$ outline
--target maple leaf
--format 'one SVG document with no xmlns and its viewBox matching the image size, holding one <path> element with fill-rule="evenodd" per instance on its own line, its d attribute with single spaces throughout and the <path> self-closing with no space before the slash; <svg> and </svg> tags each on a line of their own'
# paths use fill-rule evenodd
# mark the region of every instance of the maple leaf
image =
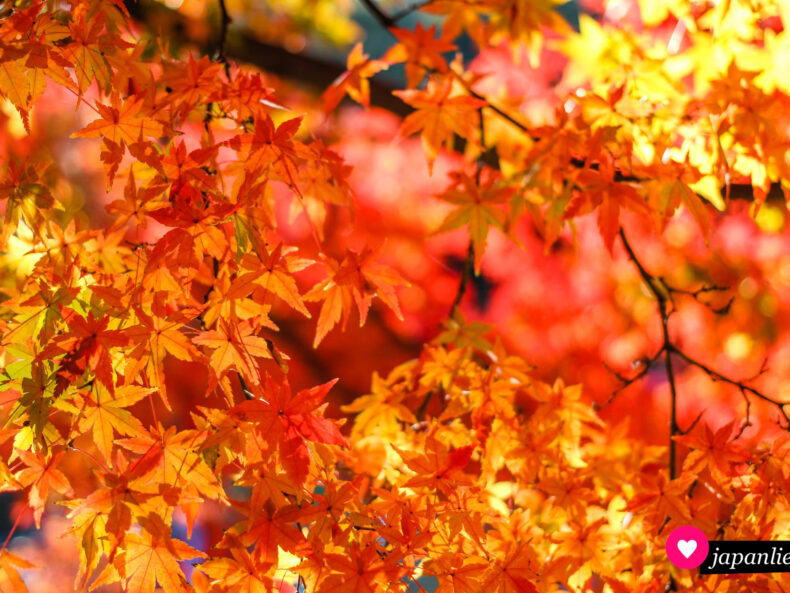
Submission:
<svg viewBox="0 0 790 593">
<path fill-rule="evenodd" d="M 255 423 L 257 429 L 269 442 L 278 443 L 284 464 L 289 475 L 298 483 L 303 483 L 308 468 L 309 456 L 305 440 L 344 446 L 349 445 L 333 422 L 315 413 L 322 407 L 324 398 L 336 381 L 332 381 L 310 389 L 302 390 L 293 396 L 287 379 L 281 386 L 277 384 L 267 375 L 265 392 L 260 393 L 260 398 L 247 401 L 234 407 L 231 411 L 232 415 Z"/>
<path fill-rule="evenodd" d="M 210 362 L 217 375 L 221 375 L 232 366 L 246 377 L 255 382 L 259 382 L 259 376 L 254 358 L 273 358 L 267 340 L 253 334 L 255 327 L 249 322 L 230 323 L 224 318 L 220 318 L 217 330 L 204 331 L 192 339 L 193 343 L 211 348 Z"/>
<path fill-rule="evenodd" d="M 156 509 L 155 502 L 160 501 L 159 493 L 142 492 L 137 488 L 134 478 L 127 473 L 131 466 L 118 448 L 112 462 L 117 472 L 97 472 L 97 477 L 100 483 L 85 499 L 71 501 L 69 506 L 73 508 L 68 516 L 75 521 L 70 532 L 79 537 L 82 542 L 80 568 L 83 578 L 87 580 L 90 570 L 95 567 L 102 552 L 106 553 L 108 560 L 112 562 L 131 528 L 133 517 L 144 516 L 149 512 Z"/>
<path fill-rule="evenodd" d="M 184 590 L 186 580 L 178 562 L 198 558 L 205 558 L 205 554 L 191 547 L 184 542 L 170 537 L 170 526 L 166 525 L 158 515 L 153 513 L 138 519 L 143 530 L 141 534 L 132 533 L 127 535 L 123 552 L 117 555 L 115 561 L 106 568 L 91 585 L 91 589 L 118 581 L 123 581 L 124 588 L 131 593 L 154 593 L 158 582 L 164 593 L 179 593 Z"/>
<path fill-rule="evenodd" d="M 585 576 L 589 577 L 588 573 L 605 570 L 609 558 L 607 553 L 616 547 L 616 542 L 612 535 L 607 529 L 607 518 L 602 518 L 585 525 L 575 521 L 569 522 L 568 526 L 569 530 L 556 533 L 552 539 L 559 544 L 557 548 L 557 555 L 565 557 L 569 567 L 569 572 L 585 581 Z M 577 574 L 578 569 L 582 569 L 582 575 Z"/>
<path fill-rule="evenodd" d="M 237 135 L 221 144 L 227 146 L 244 155 L 244 168 L 250 170 L 259 169 L 273 174 L 271 178 L 285 182 L 291 188 L 297 188 L 297 154 L 293 138 L 300 126 L 303 118 L 299 117 L 285 121 L 275 128 L 274 122 L 267 114 L 256 120 L 254 133 Z"/>
<path fill-rule="evenodd" d="M 470 461 L 475 448 L 471 445 L 450 450 L 433 435 L 427 435 L 425 446 L 426 454 L 405 451 L 392 444 L 393 449 L 400 455 L 408 468 L 418 474 L 405 482 L 404 487 L 412 487 L 425 486 L 433 490 L 437 489 L 447 494 L 454 488 L 454 483 L 468 483 L 469 479 L 462 471 Z"/>
<path fill-rule="evenodd" d="M 211 180 L 211 176 L 208 171 L 217 153 L 217 147 L 203 147 L 189 151 L 184 141 L 177 141 L 170 146 L 164 155 L 159 155 L 155 168 L 160 175 L 154 179 L 164 184 L 169 183 L 177 190 L 186 184 L 194 189 L 201 188 L 208 190 L 213 190 L 214 186 Z M 202 219 L 207 218 L 205 214 L 199 216 L 199 212 L 193 212 L 192 216 L 198 214 L 198 218 Z M 171 191 L 171 195 L 178 193 Z"/>
<path fill-rule="evenodd" d="M 250 272 L 241 277 L 240 282 L 245 279 L 254 281 L 256 285 L 276 295 L 294 309 L 309 318 L 310 314 L 305 306 L 292 273 L 303 269 L 314 262 L 307 260 L 299 260 L 289 254 L 294 250 L 285 247 L 281 242 L 270 253 L 262 246 L 256 250 L 258 257 L 254 258 L 251 254 L 244 257 L 241 262 L 242 267 Z"/>
<path fill-rule="evenodd" d="M 453 89 L 452 80 L 448 78 L 441 82 L 432 77 L 425 90 L 411 90 L 397 91 L 393 93 L 417 110 L 406 117 L 402 124 L 400 133 L 405 137 L 420 132 L 428 163 L 429 172 L 432 172 L 433 164 L 442 146 L 451 147 L 455 134 L 467 139 L 472 139 L 477 131 L 479 123 L 479 109 L 487 105 L 486 101 L 468 96 L 451 96 Z"/>
<path fill-rule="evenodd" d="M 18 572 L 18 569 L 26 569 L 35 568 L 34 565 L 11 553 L 3 549 L 0 553 L 0 591 L 7 593 L 28 593 L 28 589 L 24 581 Z"/>
<path fill-rule="evenodd" d="M 38 359 L 43 360 L 55 354 L 66 352 L 66 356 L 62 359 L 59 374 L 65 381 L 68 376 L 79 376 L 90 367 L 96 377 L 112 394 L 114 391 L 111 349 L 127 345 L 129 340 L 123 331 L 107 329 L 111 318 L 107 316 L 100 319 L 95 318 L 91 310 L 86 319 L 70 310 L 67 320 L 70 331 L 57 337 L 38 354 Z"/>
<path fill-rule="evenodd" d="M 102 389 L 100 384 L 96 384 L 90 393 L 81 395 L 82 403 L 76 405 L 82 411 L 77 424 L 80 431 L 84 433 L 91 431 L 93 435 L 93 441 L 106 461 L 111 462 L 113 445 L 115 441 L 115 433 L 127 436 L 139 435 L 144 433 L 144 428 L 141 422 L 129 411 L 125 409 L 150 394 L 154 389 L 131 385 L 123 385 L 116 389 L 114 396 Z"/>
<path fill-rule="evenodd" d="M 39 229 L 43 224 L 43 212 L 54 205 L 54 198 L 44 179 L 46 169 L 41 163 L 27 162 L 20 163 L 11 158 L 4 180 L 0 184 L 0 198 L 7 198 L 2 228 L 0 228 L 0 240 L 4 245 L 13 231 L 22 220 L 33 229 Z"/>
<path fill-rule="evenodd" d="M 311 505 L 285 505 L 277 511 L 279 517 L 282 521 L 306 523 L 312 524 L 310 532 L 311 541 L 329 542 L 339 531 L 338 524 L 346 518 L 346 510 L 353 499 L 359 495 L 360 480 L 356 478 L 354 480 L 340 484 L 328 483 L 323 494 L 313 494 Z"/>
<path fill-rule="evenodd" d="M 184 118 L 196 106 L 205 102 L 208 97 L 215 92 L 217 79 L 221 72 L 223 67 L 221 63 L 210 60 L 208 56 L 202 56 L 197 62 L 190 53 L 185 62 L 165 63 L 168 67 L 160 81 L 166 90 L 167 96 L 167 105 L 173 109 L 175 117 Z"/>
<path fill-rule="evenodd" d="M 103 51 L 107 46 L 107 37 L 104 33 L 105 20 L 102 13 L 94 14 L 94 18 L 88 19 L 86 12 L 77 12 L 77 17 L 69 25 L 69 39 L 72 41 L 61 49 L 63 57 L 68 63 L 73 65 L 80 94 L 84 93 L 95 80 L 102 91 L 106 91 L 110 88 L 111 69 Z M 118 47 L 128 47 L 127 43 L 118 39 Z"/>
<path fill-rule="evenodd" d="M 437 593 L 475 593 L 479 590 L 483 575 L 489 569 L 489 564 L 482 558 L 473 556 L 469 557 L 461 554 L 443 554 L 443 555 L 426 563 L 425 569 L 426 573 L 438 576 L 438 584 Z"/>
<path fill-rule="evenodd" d="M 361 254 L 346 249 L 346 256 L 340 264 L 331 260 L 325 262 L 332 272 L 332 276 L 314 286 L 304 298 L 309 301 L 324 300 L 319 315 L 313 347 L 317 347 L 329 331 L 342 319 L 344 328 L 350 314 L 352 302 L 356 303 L 360 319 L 360 327 L 364 325 L 374 296 L 378 296 L 402 320 L 402 316 L 393 286 L 408 284 L 396 271 L 388 266 L 374 263 L 378 253 L 367 247 Z"/>
<path fill-rule="evenodd" d="M 369 107 L 370 95 L 370 87 L 368 79 L 377 73 L 388 68 L 388 64 L 382 60 L 370 60 L 368 55 L 363 54 L 362 43 L 358 42 L 347 57 L 347 71 L 337 78 L 322 96 L 324 103 L 324 109 L 326 113 L 332 111 L 346 94 L 365 107 Z"/>
<path fill-rule="evenodd" d="M 241 523 L 227 532 L 225 539 L 217 546 L 221 548 L 228 547 L 235 548 L 239 541 L 245 548 L 254 545 L 254 557 L 259 562 L 277 566 L 279 556 L 278 547 L 297 555 L 304 555 L 308 553 L 311 547 L 304 535 L 294 526 L 290 519 L 284 519 L 279 512 L 272 513 L 265 508 L 271 506 L 265 503 L 264 507 L 258 508 L 246 505 L 238 505 L 251 519 Z"/>
<path fill-rule="evenodd" d="M 682 203 L 689 212 L 699 227 L 706 242 L 709 240 L 711 225 L 710 215 L 702 199 L 688 185 L 689 181 L 681 177 L 687 177 L 677 163 L 673 163 L 676 180 L 668 182 L 652 182 L 647 185 L 650 197 L 655 208 L 655 216 L 659 218 L 658 228 L 663 228 L 672 215 Z"/>
<path fill-rule="evenodd" d="M 211 559 L 201 564 L 198 568 L 212 579 L 212 584 L 220 586 L 228 593 L 271 593 L 273 585 L 273 580 L 269 573 L 273 572 L 275 565 L 258 560 L 240 544 L 230 547 L 231 558 L 223 558 Z"/>
<path fill-rule="evenodd" d="M 132 218 L 138 226 L 143 228 L 147 227 L 147 213 L 167 206 L 166 202 L 157 199 L 160 195 L 160 187 L 143 187 L 138 189 L 135 178 L 130 169 L 127 183 L 124 188 L 123 199 L 110 202 L 106 207 L 108 213 L 118 217 L 111 228 L 122 228 Z M 121 146 L 112 144 L 122 152 Z M 112 163 L 117 168 L 118 163 Z M 108 144 L 106 138 L 103 143 Z"/>
<path fill-rule="evenodd" d="M 580 189 L 567 206 L 563 218 L 567 219 L 584 214 L 598 208 L 597 221 L 601 235 L 608 250 L 612 251 L 615 238 L 620 228 L 620 213 L 622 206 L 647 217 L 650 213 L 646 200 L 642 198 L 635 185 L 615 181 L 614 159 L 608 152 L 602 156 L 598 170 L 586 168 L 576 173 L 576 180 Z"/>
<path fill-rule="evenodd" d="M 536 576 L 532 568 L 538 565 L 537 556 L 528 544 L 511 541 L 506 546 L 503 557 L 498 557 L 483 581 L 483 589 L 493 588 L 498 593 L 538 593 L 538 590 L 529 578 Z"/>
<path fill-rule="evenodd" d="M 459 207 L 446 216 L 436 233 L 446 232 L 467 225 L 474 252 L 475 275 L 479 274 L 483 254 L 485 250 L 489 229 L 491 225 L 505 232 L 506 213 L 496 206 L 504 204 L 510 199 L 514 192 L 514 188 L 500 185 L 496 177 L 488 174 L 482 183 L 478 183 L 475 178 L 462 172 L 454 172 L 450 175 L 454 182 L 450 189 L 436 197 Z"/>
<path fill-rule="evenodd" d="M 274 90 L 265 84 L 264 79 L 260 73 L 242 71 L 235 74 L 232 84 L 224 85 L 219 89 L 215 89 L 209 100 L 222 103 L 225 112 L 236 112 L 240 121 L 261 115 L 261 107 L 270 107 L 278 109 L 287 109 L 276 102 Z"/>
<path fill-rule="evenodd" d="M 635 511 L 647 508 L 647 518 L 654 527 L 654 531 L 658 532 L 665 520 L 669 518 L 680 524 L 684 524 L 689 521 L 691 517 L 688 500 L 688 488 L 695 478 L 693 474 L 684 473 L 678 478 L 674 480 L 668 480 L 664 472 L 660 472 L 657 476 L 646 475 L 642 477 L 643 483 L 638 494 L 628 501 L 623 510 L 628 511 Z"/>
<path fill-rule="evenodd" d="M 131 96 L 126 99 L 122 99 L 119 94 L 115 93 L 110 96 L 111 103 L 109 106 L 98 102 L 96 107 L 101 117 L 77 132 L 73 133 L 71 137 L 88 138 L 103 138 L 118 145 L 122 142 L 127 145 L 135 143 L 140 138 L 158 137 L 164 135 L 164 127 L 162 123 L 144 114 L 144 98 Z"/>
<path fill-rule="evenodd" d="M 35 100 L 43 93 L 45 82 L 44 76 L 36 74 L 37 70 L 28 70 L 22 59 L 14 60 L 4 55 L 0 60 L 0 94 L 11 102 L 19 112 L 27 132 L 30 133 L 29 112 Z"/>
<path fill-rule="evenodd" d="M 163 431 L 161 426 L 153 431 L 146 430 L 143 434 L 131 438 L 117 439 L 116 444 L 134 453 L 141 455 L 128 469 L 129 475 L 140 491 L 159 491 L 159 484 L 180 488 L 193 484 L 201 494 L 214 499 L 222 499 L 223 491 L 217 479 L 198 453 L 199 447 L 208 435 L 205 431 L 190 430 L 178 431 L 174 425 Z"/>
<path fill-rule="evenodd" d="M 417 87 L 423 80 L 427 72 L 437 72 L 442 73 L 447 71 L 447 64 L 445 59 L 441 54 L 455 50 L 456 46 L 443 38 L 435 38 L 436 25 L 432 25 L 426 29 L 418 22 L 414 30 L 395 28 L 391 29 L 392 34 L 398 39 L 398 43 L 390 48 L 382 58 L 383 62 L 391 64 L 406 62 L 406 75 L 408 88 Z"/>
<path fill-rule="evenodd" d="M 345 413 L 354 413 L 355 423 L 355 430 L 359 430 L 360 434 L 376 434 L 388 439 L 393 439 L 401 430 L 400 421 L 412 424 L 417 421 L 412 410 L 402 402 L 408 397 L 408 393 L 398 392 L 393 392 L 390 388 L 389 384 L 376 373 L 372 378 L 372 383 L 369 394 L 356 398 L 352 403 L 342 406 L 341 410 Z"/>
<path fill-rule="evenodd" d="M 673 437 L 677 443 L 687 446 L 691 451 L 683 461 L 683 471 L 696 475 L 700 474 L 705 468 L 709 469 L 712 476 L 720 484 L 727 484 L 733 472 L 733 465 L 745 463 L 750 460 L 749 454 L 737 442 L 730 440 L 735 422 L 734 420 L 724 425 L 714 432 L 706 422 L 702 435 L 680 435 Z"/>
<path fill-rule="evenodd" d="M 122 161 L 125 151 L 124 147 L 122 143 L 116 143 L 111 140 L 104 138 L 102 142 L 102 151 L 100 155 L 100 159 L 104 164 L 107 171 L 107 186 L 109 190 L 112 186 L 115 176 Z M 133 178 L 130 170 L 130 178 Z"/>
<path fill-rule="evenodd" d="M 127 329 L 126 333 L 136 346 L 128 356 L 128 362 L 125 371 L 125 379 L 127 383 L 134 380 L 143 369 L 147 370 L 149 375 L 158 387 L 165 405 L 170 409 L 170 405 L 167 395 L 164 373 L 164 362 L 166 354 L 170 354 L 180 360 L 187 361 L 199 357 L 199 351 L 181 330 L 191 320 L 198 315 L 198 311 L 187 309 L 169 312 L 155 300 L 150 315 L 138 307 L 134 306 L 135 313 L 140 323 Z"/>
<path fill-rule="evenodd" d="M 206 302 L 206 308 L 202 316 L 203 322 L 207 327 L 211 327 L 219 318 L 245 320 L 255 318 L 258 325 L 276 329 L 275 325 L 269 320 L 269 312 L 272 306 L 260 304 L 249 297 L 256 290 L 257 286 L 253 281 L 252 275 L 245 275 L 231 279 L 228 268 L 222 268 L 219 273 Z"/>
<path fill-rule="evenodd" d="M 64 455 L 64 451 L 55 454 L 49 458 L 41 454 L 17 449 L 16 453 L 28 467 L 21 470 L 15 474 L 15 479 L 24 487 L 31 486 L 27 501 L 34 512 L 34 517 L 37 528 L 40 528 L 41 519 L 46 503 L 50 489 L 68 497 L 73 496 L 74 492 L 67 478 L 57 467 Z"/>
<path fill-rule="evenodd" d="M 321 581 L 317 589 L 317 593 L 376 593 L 378 586 L 384 585 L 386 575 L 385 570 L 385 565 L 378 553 L 377 545 L 371 543 L 363 547 L 356 543 L 352 543 L 346 554 L 327 554 L 325 560 L 331 567 L 331 574 Z"/>
</svg>

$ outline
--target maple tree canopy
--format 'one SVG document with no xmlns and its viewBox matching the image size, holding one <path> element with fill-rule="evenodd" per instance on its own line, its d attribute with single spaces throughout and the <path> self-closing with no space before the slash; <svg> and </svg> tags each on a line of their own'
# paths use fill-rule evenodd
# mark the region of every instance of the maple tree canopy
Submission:
<svg viewBox="0 0 790 593">
<path fill-rule="evenodd" d="M 789 575 L 703 575 L 671 566 L 663 549 L 668 535 L 677 526 L 694 525 L 712 540 L 790 540 L 790 235 L 786 202 L 790 195 L 790 0 L 579 0 L 288 0 L 19 0 L 0 4 L 0 293 L 0 593 L 91 591 L 142 593 L 543 593 L 776 592 L 789 590 Z"/>
</svg>

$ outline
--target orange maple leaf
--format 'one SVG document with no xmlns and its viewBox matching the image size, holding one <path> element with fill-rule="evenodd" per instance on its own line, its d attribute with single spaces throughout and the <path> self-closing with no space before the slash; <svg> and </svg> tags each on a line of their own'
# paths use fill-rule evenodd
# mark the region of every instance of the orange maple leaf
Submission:
<svg viewBox="0 0 790 593">
<path fill-rule="evenodd" d="M 21 470 L 15 474 L 16 480 L 25 487 L 30 484 L 31 488 L 28 497 L 29 506 L 33 509 L 36 526 L 40 528 L 41 517 L 45 507 L 50 488 L 59 493 L 69 497 L 73 496 L 74 492 L 67 478 L 57 467 L 66 452 L 62 451 L 48 458 L 40 453 L 34 453 L 23 450 L 16 450 L 17 455 L 28 467 Z"/>
<path fill-rule="evenodd" d="M 219 377 L 232 367 L 254 382 L 259 382 L 259 376 L 254 358 L 273 358 L 267 340 L 254 334 L 255 328 L 252 323 L 245 321 L 232 323 L 224 318 L 219 318 L 218 330 L 211 330 L 202 332 L 191 340 L 196 344 L 205 346 L 211 349 L 210 364 Z"/>
<path fill-rule="evenodd" d="M 428 71 L 447 72 L 447 62 L 441 54 L 454 51 L 457 47 L 448 41 L 441 38 L 435 38 L 436 25 L 432 25 L 426 29 L 418 21 L 414 31 L 407 29 L 395 28 L 391 29 L 392 34 L 397 38 L 399 43 L 390 48 L 382 58 L 384 62 L 391 64 L 406 62 L 405 68 L 408 88 L 413 88 L 419 86 Z"/>
<path fill-rule="evenodd" d="M 499 207 L 507 202 L 515 192 L 514 188 L 500 185 L 496 176 L 488 174 L 479 184 L 473 176 L 462 173 L 454 172 L 450 175 L 454 180 L 452 187 L 436 197 L 459 207 L 446 216 L 436 233 L 446 232 L 467 225 L 474 252 L 475 274 L 479 274 L 483 254 L 485 250 L 489 228 L 493 226 L 505 232 L 506 212 Z"/>
<path fill-rule="evenodd" d="M 171 528 L 158 515 L 151 513 L 146 517 L 142 517 L 137 520 L 143 529 L 141 534 L 131 533 L 127 535 L 123 551 L 117 555 L 114 562 L 108 565 L 90 587 L 94 588 L 122 580 L 126 591 L 137 593 L 154 593 L 157 583 L 165 593 L 179 593 L 185 590 L 186 580 L 178 562 L 207 556 L 182 541 L 170 537 Z"/>
<path fill-rule="evenodd" d="M 123 100 L 117 92 L 110 95 L 111 105 L 97 103 L 96 107 L 101 117 L 77 132 L 73 133 L 70 137 L 91 138 L 98 138 L 102 137 L 116 144 L 123 142 L 127 145 L 135 143 L 140 138 L 160 137 L 164 134 L 164 125 L 152 117 L 142 114 L 144 99 L 139 97 L 131 96 Z"/>
<path fill-rule="evenodd" d="M 259 397 L 239 404 L 230 410 L 232 415 L 255 423 L 256 428 L 268 442 L 279 444 L 281 457 L 288 473 L 298 483 L 302 483 L 307 473 L 309 462 L 309 455 L 305 440 L 337 445 L 348 446 L 347 442 L 333 422 L 317 414 L 324 405 L 323 401 L 336 380 L 292 394 L 287 378 L 280 386 L 267 374 L 265 391 L 254 385 L 251 392 Z"/>
<path fill-rule="evenodd" d="M 362 43 L 358 42 L 354 47 L 347 58 L 347 71 L 337 78 L 322 96 L 324 103 L 324 109 L 327 113 L 333 110 L 346 94 L 365 107 L 369 107 L 370 95 L 370 85 L 368 79 L 377 73 L 388 68 L 388 64 L 381 60 L 370 60 L 368 55 L 363 54 Z"/>
<path fill-rule="evenodd" d="M 345 259 L 340 263 L 327 259 L 325 263 L 333 271 L 332 275 L 312 288 L 304 298 L 309 301 L 324 301 L 319 315 L 313 347 L 317 347 L 329 331 L 342 319 L 344 329 L 351 311 L 352 303 L 355 301 L 360 318 L 360 327 L 364 325 L 374 296 L 378 296 L 401 320 L 402 318 L 394 288 L 398 285 L 409 285 L 397 272 L 389 266 L 375 263 L 378 253 L 366 247 L 360 254 L 347 249 Z"/>
<path fill-rule="evenodd" d="M 451 148 L 455 134 L 467 139 L 473 138 L 478 127 L 479 117 L 479 109 L 487 105 L 486 101 L 465 95 L 451 96 L 453 89 L 452 79 L 445 79 L 442 83 L 431 77 L 425 90 L 407 90 L 393 92 L 407 103 L 416 108 L 415 112 L 407 116 L 401 127 L 401 135 L 407 136 L 420 132 L 430 171 L 442 145 Z"/>
</svg>

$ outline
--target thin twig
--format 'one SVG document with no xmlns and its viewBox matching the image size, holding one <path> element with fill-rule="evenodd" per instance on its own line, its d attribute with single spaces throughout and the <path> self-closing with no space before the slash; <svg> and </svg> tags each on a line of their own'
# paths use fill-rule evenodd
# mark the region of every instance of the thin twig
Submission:
<svg viewBox="0 0 790 593">
<path fill-rule="evenodd" d="M 362 2 L 368 10 L 381 25 L 383 27 L 388 30 L 396 26 L 395 19 L 383 12 L 379 6 L 372 0 L 361 0 Z"/>
<path fill-rule="evenodd" d="M 751 399 L 747 396 L 743 390 L 740 391 L 745 401 L 745 419 L 743 424 L 738 432 L 734 437 L 733 440 L 738 440 L 742 436 L 746 429 L 752 425 L 750 418 L 751 406 Z"/>
<path fill-rule="evenodd" d="M 457 292 L 449 313 L 449 318 L 453 317 L 462 300 L 469 282 L 469 278 L 474 272 L 474 242 L 470 239 L 463 265 L 462 274 Z M 482 171 L 485 164 L 483 157 L 485 153 L 485 129 L 483 117 L 483 108 L 479 108 L 479 129 L 481 149 L 480 157 L 477 159 L 476 174 L 476 184 L 480 185 Z"/>
<path fill-rule="evenodd" d="M 661 321 L 662 335 L 662 344 L 661 349 L 665 354 L 665 370 L 670 390 L 670 424 L 669 459 L 670 479 L 676 479 L 676 448 L 674 437 L 680 433 L 677 421 L 677 390 L 675 374 L 671 355 L 675 350 L 670 338 L 669 329 L 669 318 L 670 312 L 667 306 L 669 299 L 669 292 L 658 289 L 660 281 L 646 270 L 636 255 L 621 228 L 619 234 L 630 260 L 635 264 L 642 278 L 657 301 Z"/>
<path fill-rule="evenodd" d="M 652 366 L 660 357 L 664 352 L 663 346 L 652 357 L 640 359 L 637 361 L 642 368 L 634 376 L 629 378 L 624 376 L 607 365 L 604 361 L 603 366 L 618 379 L 622 383 L 619 387 L 613 391 L 607 401 L 600 405 L 594 405 L 596 410 L 600 410 L 611 404 L 615 397 L 625 389 L 645 376 Z"/>
<path fill-rule="evenodd" d="M 697 424 L 704 414 L 705 410 L 703 409 L 698 415 L 695 420 L 691 423 L 687 429 L 683 430 L 678 427 L 678 432 L 682 435 L 686 435 L 690 433 Z"/>
<path fill-rule="evenodd" d="M 766 402 L 776 407 L 779 411 L 784 419 L 786 424 L 781 427 L 786 430 L 790 430 L 790 416 L 784 407 L 790 405 L 790 402 L 782 402 L 768 396 L 745 382 L 728 377 L 697 360 L 691 357 L 684 352 L 673 346 L 673 351 L 682 359 L 690 365 L 698 368 L 708 375 L 711 380 L 717 381 L 731 385 L 739 389 L 744 397 L 753 396 Z"/>
<path fill-rule="evenodd" d="M 226 0 L 218 0 L 221 17 L 220 35 L 218 43 L 218 60 L 223 62 L 228 79 L 231 80 L 230 65 L 225 53 L 226 47 L 228 28 L 232 21 L 229 15 L 225 1 Z"/>
</svg>

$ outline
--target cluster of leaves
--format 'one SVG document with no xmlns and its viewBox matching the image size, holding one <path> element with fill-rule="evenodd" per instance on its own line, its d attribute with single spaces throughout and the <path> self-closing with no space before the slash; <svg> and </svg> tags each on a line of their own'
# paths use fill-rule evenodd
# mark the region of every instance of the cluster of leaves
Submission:
<svg viewBox="0 0 790 593">
<path fill-rule="evenodd" d="M 222 480 L 231 472 L 241 487 L 263 471 L 273 472 L 272 498 L 260 492 L 247 502 L 249 519 L 258 526 L 226 541 L 238 562 L 264 567 L 278 564 L 274 538 L 252 559 L 243 551 L 260 536 L 262 513 L 274 514 L 288 497 L 301 503 L 331 462 L 313 447 L 346 444 L 335 425 L 322 417 L 321 407 L 330 384 L 292 396 L 289 387 L 266 374 L 286 372 L 288 355 L 278 348 L 272 307 L 287 306 L 310 318 L 305 301 L 320 301 L 315 345 L 339 322 L 347 323 L 355 306 L 363 323 L 375 295 L 398 311 L 392 286 L 402 282 L 396 272 L 377 263 L 372 250 L 343 250 L 337 258 L 322 242 L 322 208 L 349 206 L 348 170 L 337 155 L 318 141 L 296 141 L 300 117 L 273 122 L 270 112 L 279 109 L 259 73 L 233 72 L 218 61 L 143 56 L 147 42 L 135 37 L 122 2 L 73 2 L 69 10 L 47 10 L 41 2 L 7 15 L 3 22 L 3 95 L 16 106 L 29 131 L 29 112 L 49 81 L 72 91 L 76 104 L 95 114 L 73 137 L 100 141 L 108 185 L 123 184 L 123 197 L 106 206 L 113 220 L 106 228 L 87 229 L 62 202 L 45 163 L 21 160 L 6 164 L 3 248 L 15 243 L 37 254 L 31 274 L 4 285 L 2 391 L 6 405 L 4 440 L 9 451 L 2 461 L 3 490 L 28 489 L 27 499 L 38 527 L 50 493 L 66 496 L 82 551 L 77 586 L 85 586 L 101 560 L 104 564 L 92 587 L 120 580 L 129 591 L 180 590 L 186 582 L 177 561 L 205 555 L 170 537 L 174 509 L 184 512 L 190 532 L 204 500 L 230 505 Z M 164 368 L 167 356 L 201 365 L 207 370 L 206 402 L 216 404 L 196 412 L 191 430 L 160 423 L 158 416 L 172 409 Z M 288 244 L 288 224 L 279 233 L 275 204 L 292 200 L 291 221 L 300 215 L 309 229 L 307 247 Z M 318 263 L 326 270 L 325 278 L 308 291 L 299 288 L 294 274 Z M 226 560 L 205 563 L 206 574 L 234 588 Z M 22 587 L 14 568 L 20 564 L 4 551 L 3 570 L 16 591 Z M 154 222 L 166 229 L 153 242 L 141 241 L 139 231 Z M 87 462 L 80 473 L 67 476 L 61 468 L 75 457 Z M 80 479 L 97 486 L 86 497 L 73 487 Z M 240 431 L 246 421 L 257 427 L 259 441 Z M 214 135 L 221 121 L 232 131 L 222 139 Z M 203 132 L 184 135 L 192 126 Z M 263 580 L 267 568 L 255 571 Z"/>
<path fill-rule="evenodd" d="M 766 539 L 787 533 L 787 438 L 750 450 L 733 439 L 734 425 L 681 435 L 673 421 L 670 438 L 690 451 L 676 473 L 673 451 L 629 437 L 627 423 L 605 426 L 577 386 L 538 381 L 526 361 L 485 340 L 483 326 L 463 323 L 457 309 L 467 282 L 479 275 L 492 227 L 519 243 L 518 225 L 530 217 L 549 246 L 574 219 L 593 213 L 610 252 L 621 229 L 621 211 L 632 210 L 661 231 L 682 204 L 707 236 L 712 224 L 707 200 L 722 207 L 732 192 L 748 187 L 758 207 L 787 175 L 786 97 L 779 72 L 756 73 L 785 34 L 771 26 L 787 7 L 752 7 L 737 1 L 688 9 L 682 2 L 618 27 L 584 21 L 580 34 L 572 33 L 554 9 L 557 2 L 436 1 L 421 8 L 444 17 L 441 27 L 403 29 L 371 0 L 365 3 L 393 36 L 394 46 L 374 60 L 358 45 L 348 57 L 348 70 L 323 95 L 329 112 L 347 95 L 368 106 L 371 77 L 395 64 L 405 64 L 407 88 L 394 93 L 414 109 L 400 125 L 403 137 L 419 133 L 430 170 L 443 150 L 465 146 L 438 198 L 453 207 L 436 231 L 467 229 L 470 243 L 447 330 L 384 378 L 374 375 L 371 392 L 343 409 L 355 416 L 348 436 L 324 413 L 332 382 L 293 392 L 286 376 L 291 358 L 282 318 L 316 315 L 313 348 L 357 312 L 362 326 L 377 299 L 400 318 L 396 287 L 406 284 L 397 270 L 380 262 L 380 246 L 336 244 L 336 225 L 353 230 L 355 201 L 348 164 L 319 138 L 306 138 L 303 118 L 290 116 L 261 73 L 229 64 L 222 46 L 217 59 L 173 56 L 139 32 L 120 0 L 74 0 L 8 8 L 0 25 L 0 94 L 16 109 L 25 132 L 34 131 L 36 106 L 52 85 L 68 93 L 86 121 L 69 142 L 99 145 L 111 201 L 108 224 L 94 229 L 73 202 L 66 175 L 50 154 L 15 152 L 2 170 L 0 250 L 33 258 L 24 274 L 19 259 L 3 259 L 0 362 L 2 412 L 0 490 L 23 493 L 38 528 L 52 498 L 60 496 L 80 551 L 76 590 L 118 584 L 128 592 L 251 593 L 289 586 L 318 593 L 423 589 L 433 576 L 441 592 L 656 591 L 683 586 L 689 591 L 781 590 L 779 582 L 754 575 L 746 584 L 719 577 L 707 580 L 669 568 L 662 541 L 672 527 L 694 521 L 713 537 Z M 538 58 L 545 26 L 564 34 L 571 80 L 591 57 L 615 62 L 559 105 L 553 119 L 536 124 L 511 108 L 518 99 L 484 94 L 485 77 L 446 56 L 463 32 L 482 48 L 505 42 Z M 167 368 L 176 359 L 206 378 L 200 404 L 182 415 Z M 27 562 L 8 550 L 21 513 L 0 551 L 0 590 L 22 593 Z M 183 517 L 187 536 L 214 510 L 229 520 L 201 550 L 175 535 L 174 528 Z M 679 354 L 668 333 L 663 287 L 632 255 L 663 313 L 665 357 Z M 734 40 L 743 53 L 689 79 L 690 67 Z M 668 23 L 674 27 L 666 52 L 660 47 Z"/>
</svg>

